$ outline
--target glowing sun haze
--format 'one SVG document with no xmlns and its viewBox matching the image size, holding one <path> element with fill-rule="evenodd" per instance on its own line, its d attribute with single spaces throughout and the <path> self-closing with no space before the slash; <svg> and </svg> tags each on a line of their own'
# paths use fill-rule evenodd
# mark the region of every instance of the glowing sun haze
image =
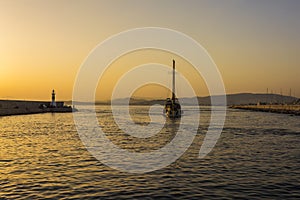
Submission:
<svg viewBox="0 0 300 200">
<path fill-rule="evenodd" d="M 70 100 L 77 72 L 84 60 L 95 46 L 110 36 L 131 28 L 155 26 L 173 29 L 189 35 L 205 48 L 218 66 L 223 78 L 227 93 L 250 92 L 265 93 L 267 88 L 274 92 L 288 94 L 291 87 L 294 94 L 299 97 L 300 93 L 299 77 L 300 73 L 300 11 L 300 0 L 267 0 L 263 1 L 257 0 L 245 1 L 229 0 L 225 1 L 203 0 L 167 0 L 163 1 L 155 0 L 115 0 L 111 1 L 51 0 L 40 1 L 36 0 L 0 0 L 0 99 L 26 99 L 49 100 L 52 88 L 56 90 L 58 100 Z M 113 85 L 126 69 L 147 62 L 156 62 L 171 66 L 171 60 L 174 56 L 178 61 L 179 70 L 193 80 L 192 67 L 181 58 L 164 52 L 154 51 L 143 51 L 133 53 L 114 62 L 112 67 L 105 80 L 100 81 L 97 92 L 97 99 L 109 99 Z M 147 97 L 163 97 L 166 92 L 164 88 L 148 87 L 136 94 Z M 208 95 L 207 89 L 201 78 L 197 77 L 199 81 L 191 80 L 197 94 L 201 96 Z M 121 70 L 119 66 L 128 66 Z"/>
</svg>

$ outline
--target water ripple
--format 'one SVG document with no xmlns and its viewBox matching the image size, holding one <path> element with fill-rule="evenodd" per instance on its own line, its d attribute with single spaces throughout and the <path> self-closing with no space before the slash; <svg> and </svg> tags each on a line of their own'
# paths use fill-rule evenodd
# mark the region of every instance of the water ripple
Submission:
<svg viewBox="0 0 300 200">
<path fill-rule="evenodd" d="M 207 106 L 202 109 L 198 133 L 193 143 L 183 156 L 174 163 L 163 169 L 149 173 L 137 175 L 120 172 L 109 168 L 93 158 L 80 141 L 75 128 L 71 114 L 45 114 L 5 117 L 0 117 L 0 199 L 144 199 L 231 199 L 235 198 L 250 199 L 300 199 L 300 141 L 299 118 L 288 116 L 268 113 L 240 112 L 236 110 L 229 110 L 224 130 L 214 150 L 205 159 L 198 159 L 199 149 L 208 127 L 210 116 L 210 110 Z M 174 127 L 166 126 L 163 133 L 148 139 L 135 139 L 123 133 L 112 120 L 111 112 L 108 106 L 98 106 L 96 111 L 100 126 L 104 129 L 106 134 L 117 145 L 137 152 L 154 150 L 163 146 L 174 137 Z M 132 115 L 137 124 L 147 125 L 148 116 L 147 107 L 133 107 Z M 186 117 L 190 120 L 195 120 L 191 111 Z"/>
</svg>

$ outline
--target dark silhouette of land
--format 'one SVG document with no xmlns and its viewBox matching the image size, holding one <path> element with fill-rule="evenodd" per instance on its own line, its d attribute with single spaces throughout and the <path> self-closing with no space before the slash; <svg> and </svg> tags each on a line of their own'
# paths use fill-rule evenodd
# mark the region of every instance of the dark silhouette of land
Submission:
<svg viewBox="0 0 300 200">
<path fill-rule="evenodd" d="M 64 102 L 56 102 L 56 107 L 51 107 L 51 102 L 41 101 L 32 101 L 12 100 L 0 100 L 0 116 L 18 115 L 31 114 L 41 113 L 54 112 L 72 112 L 72 107 L 70 106 L 66 106 L 65 107 Z"/>
<path fill-rule="evenodd" d="M 237 109 L 248 110 L 252 111 L 267 112 L 285 114 L 296 115 L 300 115 L 300 106 L 299 104 L 289 105 L 288 104 L 284 105 L 277 105 L 279 104 L 271 105 L 272 104 L 267 105 L 263 105 L 257 104 L 259 105 L 240 105 L 230 106 L 230 108 Z"/>
<path fill-rule="evenodd" d="M 281 95 L 275 94 L 266 94 L 244 93 L 239 93 L 237 94 L 227 94 L 226 97 L 228 106 L 237 105 L 256 105 L 257 103 L 264 104 L 296 104 L 299 99 L 295 97 Z M 120 105 L 126 105 L 129 100 L 129 105 L 152 105 L 157 104 L 164 105 L 166 99 L 150 99 L 144 98 L 135 97 L 131 98 L 124 98 L 112 100 L 113 104 Z M 210 95 L 205 97 L 197 97 L 198 105 L 209 106 L 211 105 L 211 99 Z M 185 105 L 193 105 L 194 100 L 193 102 L 192 98 L 179 98 L 181 102 Z M 109 101 L 96 101 L 95 105 L 109 105 L 112 103 Z M 214 96 L 215 99 L 222 104 L 223 96 Z M 94 104 L 94 102 L 75 102 L 78 104 Z M 71 101 L 68 102 L 71 103 Z"/>
<path fill-rule="evenodd" d="M 227 101 L 227 105 L 222 106 L 231 106 L 232 108 L 245 109 L 260 111 L 274 112 L 287 113 L 297 114 L 300 109 L 300 101 L 297 97 L 286 96 L 274 94 L 262 94 L 242 93 L 237 94 L 230 94 L 226 95 Z M 73 110 L 71 106 L 64 106 L 64 102 L 56 102 L 57 107 L 51 107 L 51 102 L 43 101 L 33 101 L 11 100 L 0 100 L 0 116 L 18 115 L 25 114 L 30 114 L 52 112 L 72 112 Z M 157 104 L 164 105 L 166 99 L 154 99 L 132 98 L 125 98 L 113 100 L 113 104 L 120 105 L 127 105 L 128 100 L 130 105 L 153 105 Z M 67 101 L 66 103 L 70 105 L 75 104 L 85 104 L 89 105 L 93 104 L 100 105 L 109 105 L 112 103 L 109 101 L 85 102 L 77 102 Z M 205 97 L 197 97 L 198 105 L 209 106 L 211 105 L 211 96 Z M 180 101 L 183 102 L 183 105 L 194 105 L 191 98 L 180 98 Z M 222 105 L 223 96 L 214 96 L 215 99 L 220 100 L 218 105 Z M 287 104 L 288 106 L 282 106 Z M 289 106 L 294 105 L 294 107 Z"/>
</svg>

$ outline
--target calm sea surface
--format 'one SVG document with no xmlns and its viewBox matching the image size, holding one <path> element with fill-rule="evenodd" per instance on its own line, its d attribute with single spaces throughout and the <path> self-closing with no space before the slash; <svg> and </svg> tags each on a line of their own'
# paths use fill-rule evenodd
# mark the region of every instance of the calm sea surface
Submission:
<svg viewBox="0 0 300 200">
<path fill-rule="evenodd" d="M 198 159 L 198 154 L 209 123 L 210 112 L 209 107 L 202 107 L 198 133 L 189 149 L 176 162 L 165 168 L 144 174 L 130 174 L 112 169 L 95 159 L 86 149 L 80 140 L 73 121 L 72 113 L 62 114 L 41 114 L 20 116 L 0 117 L 0 199 L 117 199 L 130 199 L 134 198 L 149 199 L 196 199 L 203 198 L 207 199 L 234 198 L 263 199 L 300 199 L 300 117 L 286 115 L 235 110 L 228 110 L 225 127 L 217 144 L 211 153 L 203 159 Z M 175 133 L 169 130 L 176 130 L 177 122 L 168 121 L 165 127 L 159 135 L 146 139 L 134 141 L 121 132 L 114 122 L 108 106 L 96 106 L 99 124 L 113 142 L 123 148 L 138 152 L 155 150 L 164 146 L 173 138 Z M 132 106 L 130 112 L 133 119 L 138 125 L 145 126 L 149 121 L 147 106 Z M 190 120 L 195 120 L 193 106 L 185 109 L 185 119 Z"/>
</svg>

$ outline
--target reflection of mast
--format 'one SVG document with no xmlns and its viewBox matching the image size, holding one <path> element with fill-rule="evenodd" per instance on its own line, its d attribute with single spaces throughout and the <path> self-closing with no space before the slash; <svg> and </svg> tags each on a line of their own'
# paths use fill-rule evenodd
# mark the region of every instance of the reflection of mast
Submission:
<svg viewBox="0 0 300 200">
<path fill-rule="evenodd" d="M 172 99 L 174 103 L 175 100 L 175 60 L 173 60 L 173 74 L 172 89 Z"/>
</svg>

